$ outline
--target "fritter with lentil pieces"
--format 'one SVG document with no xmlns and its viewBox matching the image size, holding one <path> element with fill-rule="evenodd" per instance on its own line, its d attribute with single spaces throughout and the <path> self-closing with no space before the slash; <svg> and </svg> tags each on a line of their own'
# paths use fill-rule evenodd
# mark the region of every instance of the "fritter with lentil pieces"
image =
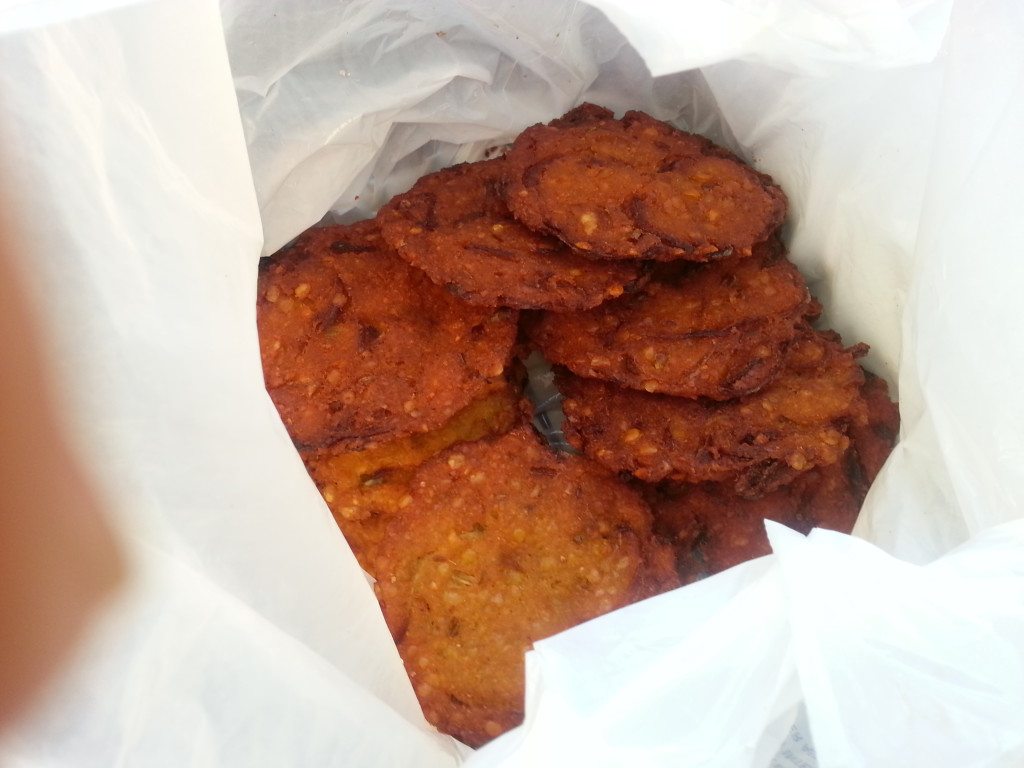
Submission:
<svg viewBox="0 0 1024 768">
<path fill-rule="evenodd" d="M 792 480 L 800 472 L 837 462 L 849 446 L 848 425 L 866 421 L 865 406 L 859 395 L 864 374 L 855 359 L 867 350 L 862 344 L 845 350 L 835 334 L 805 330 L 790 348 L 783 371 L 771 384 L 754 394 L 728 401 L 694 400 L 630 390 L 605 382 L 563 374 L 556 379 L 564 395 L 565 435 L 573 446 L 612 470 L 629 472 L 648 483 L 669 479 L 682 482 L 729 481 L 738 494 L 750 497 L 767 493 Z"/>
<path fill-rule="evenodd" d="M 266 387 L 297 447 L 319 448 L 333 445 L 346 450 L 358 450 L 405 435 L 435 429 L 481 393 L 493 378 L 503 375 L 516 334 L 516 314 L 510 310 L 475 307 L 462 302 L 401 260 L 385 243 L 374 221 L 308 230 L 296 243 L 264 264 L 259 275 L 257 317 Z"/>
<path fill-rule="evenodd" d="M 379 545 L 391 520 L 411 504 L 411 481 L 418 466 L 431 457 L 453 445 L 508 431 L 518 419 L 519 396 L 505 381 L 496 381 L 484 394 L 457 413 L 444 425 L 432 431 L 414 434 L 361 451 L 347 451 L 331 448 L 301 452 L 304 462 L 363 569 L 372 575 Z"/>
<path fill-rule="evenodd" d="M 517 138 L 505 156 L 505 199 L 515 217 L 532 229 L 552 234 L 577 249 L 601 258 L 704 261 L 729 255 L 746 256 L 781 224 L 788 208 L 785 195 L 768 176 L 754 171 L 731 153 L 702 137 L 687 133 L 639 112 L 628 112 L 618 121 L 610 111 L 586 104 L 551 124 L 530 126 Z"/>
<path fill-rule="evenodd" d="M 512 217 L 499 191 L 504 163 L 503 158 L 451 167 L 420 178 L 409 192 L 393 198 L 377 215 L 383 236 L 407 262 L 425 271 L 432 280 L 467 302 L 478 305 L 569 310 L 591 308 L 608 298 L 617 297 L 642 282 L 647 270 L 638 262 L 599 262 L 582 256 L 555 238 L 531 231 Z"/>
<path fill-rule="evenodd" d="M 639 496 L 607 471 L 582 457 L 554 453 L 525 425 L 503 436 L 457 446 L 422 465 L 413 481 L 413 502 L 390 526 L 376 565 L 378 597 L 428 721 L 474 747 L 517 725 L 523 717 L 524 653 L 536 641 L 676 584 L 675 576 L 665 568 L 665 546 L 652 537 L 650 511 Z"/>
<path fill-rule="evenodd" d="M 759 255 L 748 259 L 728 259 L 695 266 L 673 279 L 653 281 L 636 293 L 580 313 L 546 313 L 527 323 L 528 332 L 548 360 L 565 366 L 578 375 L 610 381 L 631 388 L 692 398 L 699 397 L 723 400 L 756 392 L 780 372 L 787 348 L 797 334 L 798 325 L 813 306 L 805 282 L 796 267 L 783 256 L 781 247 L 774 242 L 759 247 Z"/>
</svg>

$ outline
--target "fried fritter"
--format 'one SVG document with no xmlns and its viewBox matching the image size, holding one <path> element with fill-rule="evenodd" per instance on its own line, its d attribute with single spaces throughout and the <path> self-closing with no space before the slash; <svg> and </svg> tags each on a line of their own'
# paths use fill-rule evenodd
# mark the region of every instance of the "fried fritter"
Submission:
<svg viewBox="0 0 1024 768">
<path fill-rule="evenodd" d="M 523 654 L 534 642 L 675 584 L 674 574 L 666 572 L 666 547 L 652 537 L 650 511 L 639 496 L 607 471 L 584 458 L 555 453 L 542 444 L 528 426 L 521 426 L 506 435 L 452 448 L 421 466 L 413 481 L 412 503 L 390 526 L 376 564 L 378 597 L 428 721 L 468 744 L 477 746 L 521 722 L 523 714 L 524 675 Z"/>
<path fill-rule="evenodd" d="M 898 405 L 890 399 L 887 385 L 884 380 L 869 372 L 865 372 L 866 381 L 862 389 L 862 396 L 866 404 L 868 415 L 866 424 L 852 423 L 849 432 L 854 443 L 858 458 L 868 486 L 873 482 L 892 450 L 899 433 L 900 419 Z"/>
<path fill-rule="evenodd" d="M 534 232 L 513 219 L 499 191 L 505 160 L 497 159 L 451 167 L 421 178 L 409 192 L 395 197 L 377 214 L 382 234 L 407 262 L 425 271 L 433 281 L 469 303 L 481 305 L 571 310 L 590 308 L 641 283 L 647 271 L 639 262 L 600 262 L 583 257 L 555 238 Z"/>
<path fill-rule="evenodd" d="M 805 534 L 817 527 L 848 533 L 852 530 L 868 489 L 891 451 L 898 433 L 899 417 L 897 406 L 889 400 L 886 382 L 865 371 L 866 380 L 859 394 L 866 406 L 866 423 L 855 422 L 850 425 L 851 446 L 839 462 L 802 473 L 789 484 L 758 498 L 748 499 L 738 496 L 732 487 L 724 483 L 703 483 L 695 485 L 665 484 L 645 495 L 655 514 L 656 529 L 675 545 L 680 578 L 685 583 L 719 572 L 741 562 L 771 553 L 763 523 L 765 519 L 777 521 Z"/>
<path fill-rule="evenodd" d="M 730 153 L 703 138 L 676 129 L 641 112 L 627 112 L 621 120 L 615 120 L 611 111 L 585 104 L 551 124 L 531 126 L 518 137 L 505 156 L 505 198 L 514 216 L 532 229 L 553 234 L 575 248 L 602 258 L 704 261 L 732 254 L 749 256 L 754 245 L 766 239 L 784 220 L 787 204 L 785 196 L 767 175 L 758 173 Z"/>
<path fill-rule="evenodd" d="M 311 476 L 317 485 L 363 569 L 372 574 L 378 547 L 391 520 L 412 502 L 410 482 L 418 466 L 431 457 L 457 443 L 474 441 L 483 437 L 507 432 L 518 419 L 518 394 L 503 381 L 498 381 L 441 427 L 430 432 L 414 434 L 361 451 L 347 452 L 333 448 L 303 452 L 302 457 Z"/>
<path fill-rule="evenodd" d="M 723 400 L 755 392 L 777 375 L 802 318 L 811 308 L 811 299 L 801 274 L 775 245 L 761 247 L 760 255 L 747 259 L 727 259 L 697 266 L 675 280 L 652 282 L 637 293 L 579 313 L 545 313 L 527 324 L 529 334 L 550 361 L 566 366 L 578 375 L 614 382 L 626 387 L 692 398 L 701 397 Z"/>
<path fill-rule="evenodd" d="M 860 482 L 861 473 L 854 453 L 850 450 L 840 462 L 801 473 L 792 483 L 758 498 L 750 499 L 739 497 L 728 483 L 702 483 L 694 485 L 675 485 L 664 488 L 661 500 L 651 505 L 655 512 L 657 530 L 675 544 L 680 577 L 684 584 L 717 573 L 747 560 L 769 554 L 771 550 L 764 526 L 764 519 L 774 520 L 806 534 L 816 527 L 849 533 L 855 523 L 866 489 Z"/>
<path fill-rule="evenodd" d="M 564 395 L 565 434 L 572 445 L 614 471 L 628 471 L 641 480 L 655 482 L 666 479 L 688 482 L 729 480 L 738 494 L 752 497 L 772 491 L 808 469 L 836 463 L 849 445 L 848 424 L 866 421 L 865 407 L 858 393 L 864 377 L 855 359 L 867 349 L 860 345 L 845 351 L 836 335 L 805 330 L 792 344 L 780 376 L 757 393 L 729 401 L 692 400 L 625 389 L 609 383 L 562 374 L 556 380 Z"/>
<path fill-rule="evenodd" d="M 345 450 L 365 449 L 377 443 L 439 426 L 486 388 L 490 380 L 503 374 L 516 333 L 516 314 L 510 310 L 473 307 L 461 301 L 406 264 L 384 243 L 374 222 L 310 230 L 260 270 L 257 309 L 261 353 L 267 388 L 294 442 L 302 449 L 334 445 Z"/>
</svg>

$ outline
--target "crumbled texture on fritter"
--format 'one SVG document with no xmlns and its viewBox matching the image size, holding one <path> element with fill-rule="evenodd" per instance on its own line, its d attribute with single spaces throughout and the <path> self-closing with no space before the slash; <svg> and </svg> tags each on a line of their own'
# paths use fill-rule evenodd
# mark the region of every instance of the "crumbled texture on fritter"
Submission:
<svg viewBox="0 0 1024 768">
<path fill-rule="evenodd" d="M 432 280 L 466 301 L 477 305 L 569 310 L 593 307 L 606 299 L 619 296 L 643 282 L 648 271 L 638 262 L 612 262 L 587 259 L 557 239 L 528 229 L 513 218 L 499 192 L 505 160 L 498 159 L 451 167 L 421 178 L 409 192 L 395 197 L 377 214 L 383 236 L 407 262 L 425 271 Z"/>
<path fill-rule="evenodd" d="M 378 548 L 390 521 L 412 503 L 411 480 L 417 469 L 424 461 L 453 445 L 508 431 L 518 419 L 518 393 L 503 381 L 499 381 L 439 428 L 425 433 L 417 433 L 361 451 L 344 451 L 333 448 L 302 452 L 304 462 L 362 567 L 372 575 Z"/>
<path fill-rule="evenodd" d="M 677 552 L 677 566 L 681 581 L 688 583 L 723 570 L 746 560 L 768 554 L 770 549 L 763 522 L 767 519 L 779 522 L 805 534 L 813 528 L 824 528 L 846 533 L 852 530 L 864 499 L 879 470 L 893 448 L 899 427 L 898 407 L 889 398 L 886 382 L 868 373 L 860 394 L 867 406 L 867 422 L 850 425 L 851 446 L 839 462 L 802 473 L 789 484 L 757 498 L 742 498 L 728 483 L 670 484 L 647 488 L 645 496 L 654 511 L 657 531 L 672 542 Z"/>
<path fill-rule="evenodd" d="M 765 240 L 784 220 L 787 204 L 784 193 L 766 176 L 755 171 L 730 153 L 704 138 L 678 130 L 641 112 L 629 112 L 619 121 L 608 111 L 592 105 L 585 105 L 552 123 L 529 127 L 518 137 L 505 156 L 505 197 L 512 214 L 530 228 L 552 234 L 577 249 L 604 258 L 704 261 L 715 258 L 750 255 L 754 245 Z"/>
<path fill-rule="evenodd" d="M 801 274 L 773 242 L 750 259 L 729 259 L 694 266 L 670 279 L 653 281 L 636 293 L 582 312 L 568 313 L 548 312 L 528 320 L 528 331 L 546 357 L 582 376 L 614 382 L 629 388 L 693 398 L 730 399 L 760 390 L 781 371 L 786 352 L 806 314 L 812 310 L 811 299 Z"/>
<path fill-rule="evenodd" d="M 408 266 L 386 245 L 373 221 L 348 226 L 313 229 L 263 267 L 259 276 L 257 314 L 262 360 L 267 388 L 294 442 L 301 448 L 319 448 L 334 445 L 346 449 L 359 449 L 409 434 L 437 428 L 503 374 L 516 334 L 516 313 L 506 309 L 472 307 L 431 282 L 423 273 Z"/>
<path fill-rule="evenodd" d="M 428 721 L 469 744 L 478 745 L 521 722 L 523 712 L 523 655 L 533 642 L 676 584 L 665 546 L 652 536 L 650 509 L 636 493 L 604 469 L 582 457 L 553 453 L 524 425 L 503 436 L 454 447 L 423 465 L 413 479 L 413 503 L 391 524 L 376 563 L 378 596 Z"/>
<path fill-rule="evenodd" d="M 614 471 L 625 471 L 651 483 L 667 479 L 685 482 L 730 481 L 739 495 L 756 496 L 772 491 L 805 471 L 837 462 L 849 445 L 847 433 L 850 423 L 865 423 L 867 416 L 859 393 L 864 374 L 855 360 L 865 348 L 844 349 L 836 335 L 806 330 L 791 346 L 782 372 L 773 382 L 755 394 L 727 401 L 692 400 L 625 389 L 605 382 L 562 374 L 557 380 L 565 396 L 565 432 L 570 444 Z"/>
</svg>

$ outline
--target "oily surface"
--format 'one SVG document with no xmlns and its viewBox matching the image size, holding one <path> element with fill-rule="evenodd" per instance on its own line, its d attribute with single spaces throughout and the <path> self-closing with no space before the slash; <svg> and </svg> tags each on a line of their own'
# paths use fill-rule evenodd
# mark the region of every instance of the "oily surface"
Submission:
<svg viewBox="0 0 1024 768">
<path fill-rule="evenodd" d="M 565 374 L 557 378 L 564 395 L 565 432 L 570 444 L 611 469 L 629 472 L 639 479 L 651 482 L 669 479 L 685 482 L 730 481 L 737 492 L 748 497 L 764 494 L 792 480 L 798 473 L 837 462 L 850 444 L 846 433 L 850 423 L 867 419 L 858 393 L 864 377 L 855 357 L 864 349 L 844 350 L 836 335 L 806 330 L 790 347 L 782 373 L 770 384 L 755 394 L 727 401 L 692 400 L 625 389 L 612 384 Z"/>
<path fill-rule="evenodd" d="M 500 380 L 440 427 L 429 432 L 412 434 L 362 451 L 344 451 L 334 448 L 303 452 L 304 462 L 362 567 L 372 575 L 378 548 L 392 519 L 411 504 L 411 480 L 420 464 L 450 446 L 505 432 L 511 428 L 518 416 L 518 394 L 508 385 Z"/>
<path fill-rule="evenodd" d="M 511 310 L 475 307 L 462 302 L 407 265 L 383 241 L 374 221 L 311 230 L 261 269 L 258 288 L 257 319 L 266 386 L 294 442 L 301 448 L 319 448 L 333 445 L 346 449 L 359 449 L 441 425 L 503 373 L 516 334 L 516 315 Z"/>
<path fill-rule="evenodd" d="M 729 255 L 750 255 L 754 245 L 766 239 L 783 222 L 787 206 L 785 195 L 768 177 L 753 170 L 729 152 L 696 135 L 685 133 L 640 112 L 629 112 L 620 120 L 614 120 L 611 111 L 585 104 L 553 123 L 529 127 L 518 137 L 506 155 L 505 197 L 512 214 L 530 228 L 550 233 L 579 250 L 603 258 L 704 261 Z"/>
<path fill-rule="evenodd" d="M 384 237 L 408 263 L 423 270 L 435 282 L 466 301 L 478 305 L 523 308 L 574 309 L 589 308 L 608 298 L 619 296 L 642 281 L 645 271 L 638 262 L 601 262 L 581 256 L 558 239 L 532 231 L 513 218 L 499 192 L 505 161 L 501 158 L 451 167 L 421 178 L 410 191 L 392 199 L 377 215 Z"/>
<path fill-rule="evenodd" d="M 759 254 L 747 259 L 728 259 L 696 266 L 669 279 L 656 279 L 634 294 L 579 313 L 545 313 L 527 325 L 531 337 L 549 360 L 565 366 L 578 375 L 611 381 L 626 387 L 693 398 L 702 397 L 723 400 L 755 392 L 777 375 L 803 316 L 811 309 L 811 300 L 802 276 L 774 243 L 760 248 Z"/>
<path fill-rule="evenodd" d="M 542 444 L 527 425 L 502 436 L 453 447 L 421 466 L 413 481 L 412 504 L 390 527 L 376 564 L 378 596 L 428 721 L 474 746 L 520 723 L 523 712 L 523 655 L 532 642 L 676 584 L 665 548 L 652 537 L 650 512 L 640 496 L 604 469 L 581 457 L 556 454 Z"/>
</svg>

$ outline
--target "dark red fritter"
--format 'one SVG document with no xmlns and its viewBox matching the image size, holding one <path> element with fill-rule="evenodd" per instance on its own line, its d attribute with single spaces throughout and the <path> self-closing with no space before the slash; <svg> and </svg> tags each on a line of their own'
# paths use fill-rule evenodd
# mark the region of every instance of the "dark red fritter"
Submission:
<svg viewBox="0 0 1024 768">
<path fill-rule="evenodd" d="M 669 548 L 653 537 L 650 511 L 639 495 L 606 470 L 582 457 L 558 454 L 543 445 L 527 425 L 504 436 L 456 446 L 424 464 L 413 478 L 412 503 L 392 523 L 376 558 L 377 594 L 428 721 L 470 745 L 478 745 L 519 724 L 523 715 L 524 675 L 523 655 L 533 642 L 677 584 Z"/>
<path fill-rule="evenodd" d="M 801 274 L 773 242 L 750 259 L 728 259 L 696 266 L 669 280 L 655 280 L 636 293 L 580 313 L 545 313 L 526 325 L 531 337 L 550 361 L 565 366 L 578 375 L 614 382 L 626 387 L 692 398 L 697 397 L 725 400 L 757 391 L 780 372 L 787 348 L 797 334 L 798 325 L 811 308 L 811 300 Z"/>
<path fill-rule="evenodd" d="M 435 282 L 466 301 L 477 305 L 553 309 L 586 309 L 642 283 L 646 270 L 639 262 L 601 262 L 585 258 L 555 238 L 531 231 L 513 218 L 499 192 L 505 160 L 497 159 L 455 166 L 421 178 L 409 192 L 395 197 L 377 214 L 382 234 L 406 261 L 425 272 Z"/>
<path fill-rule="evenodd" d="M 774 381 L 755 394 L 728 401 L 693 400 L 626 389 L 610 383 L 563 374 L 556 380 L 564 395 L 565 433 L 571 445 L 613 470 L 629 472 L 648 483 L 668 479 L 684 482 L 730 481 L 738 494 L 753 497 L 773 490 L 807 469 L 836 463 L 849 446 L 848 425 L 866 420 L 865 407 L 858 394 L 864 377 L 855 359 L 865 348 L 843 349 L 836 335 L 806 331 L 791 345 L 783 371 Z"/>
<path fill-rule="evenodd" d="M 899 433 L 900 419 L 898 405 L 890 399 L 886 382 L 876 375 L 866 372 L 866 380 L 862 390 L 862 396 L 866 404 L 868 415 L 866 424 L 852 424 L 849 433 L 854 443 L 867 484 L 872 483 L 891 452 Z"/>
<path fill-rule="evenodd" d="M 677 552 L 677 564 L 681 580 L 686 583 L 720 572 L 739 563 L 771 553 L 764 525 L 766 519 L 782 523 L 805 534 L 815 527 L 850 533 L 855 522 L 866 490 L 859 482 L 860 469 L 849 465 L 857 460 L 849 451 L 841 462 L 802 473 L 786 486 L 754 499 L 739 497 L 728 483 L 709 483 L 670 486 L 662 489 L 662 498 L 652 506 L 655 512 L 657 530 L 674 544 Z"/>
<path fill-rule="evenodd" d="M 754 245 L 765 240 L 783 221 L 787 206 L 785 195 L 768 176 L 756 172 L 729 152 L 696 135 L 684 133 L 641 112 L 627 112 L 621 120 L 615 120 L 611 111 L 585 104 L 552 124 L 531 126 L 518 137 L 506 155 L 505 198 L 514 216 L 533 230 L 549 232 L 575 248 L 603 258 L 705 261 L 727 255 L 750 255 Z"/>
<path fill-rule="evenodd" d="M 675 545 L 680 578 L 685 583 L 719 572 L 741 562 L 771 553 L 763 523 L 765 519 L 773 520 L 806 534 L 813 528 L 824 528 L 845 533 L 852 531 L 867 491 L 892 449 L 898 432 L 899 416 L 897 406 L 889 400 L 886 382 L 867 372 L 861 395 L 867 407 L 867 423 L 854 422 L 850 427 L 851 447 L 839 462 L 800 473 L 791 483 L 761 497 L 751 499 L 740 497 L 728 483 L 704 483 L 693 485 L 665 484 L 648 492 L 646 497 L 655 513 L 656 529 Z"/>
<path fill-rule="evenodd" d="M 256 314 L 266 386 L 295 444 L 306 449 L 333 446 L 350 450 L 366 449 L 380 442 L 438 427 L 482 392 L 505 368 L 516 333 L 516 313 L 506 309 L 472 307 L 434 284 L 423 273 L 408 266 L 384 243 L 374 222 L 310 230 L 260 268 Z"/>
</svg>

